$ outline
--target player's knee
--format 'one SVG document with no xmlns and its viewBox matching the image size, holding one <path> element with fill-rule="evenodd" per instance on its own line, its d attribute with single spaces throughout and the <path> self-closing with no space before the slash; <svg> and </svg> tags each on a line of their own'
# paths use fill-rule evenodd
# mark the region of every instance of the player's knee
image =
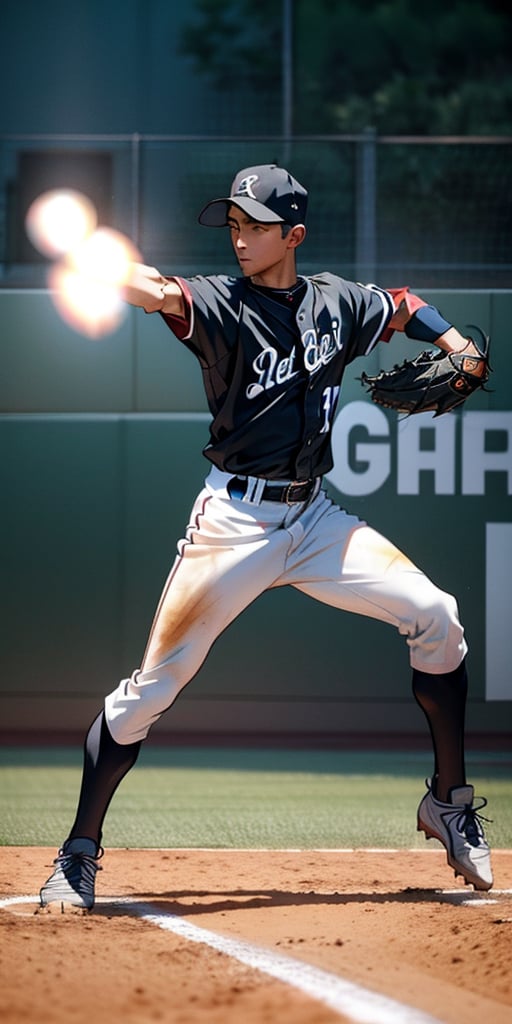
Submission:
<svg viewBox="0 0 512 1024">
<path fill-rule="evenodd" d="M 132 743 L 146 738 L 150 728 L 173 703 L 186 682 L 179 673 L 173 672 L 172 664 L 164 663 L 151 670 L 135 671 L 130 678 L 121 680 L 118 686 L 105 700 L 105 715 L 112 737 L 120 744 Z"/>
<path fill-rule="evenodd" d="M 467 652 L 464 630 L 460 620 L 457 602 L 454 596 L 441 590 L 429 582 L 429 586 L 425 588 L 417 607 L 412 630 L 409 634 L 408 642 L 411 649 L 411 662 L 413 666 L 427 671 L 442 672 L 451 671 L 457 667 Z"/>
</svg>

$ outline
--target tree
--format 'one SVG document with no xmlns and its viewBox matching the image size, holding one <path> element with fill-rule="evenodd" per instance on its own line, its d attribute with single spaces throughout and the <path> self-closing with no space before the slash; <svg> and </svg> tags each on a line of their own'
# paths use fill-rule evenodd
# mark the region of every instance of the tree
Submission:
<svg viewBox="0 0 512 1024">
<path fill-rule="evenodd" d="M 498 0 L 457 0 L 449 5 L 443 0 L 429 0 L 429 4 L 411 0 L 294 0 L 294 133 L 357 132 L 369 125 L 382 134 L 507 134 L 512 132 L 512 12 Z M 268 104 L 280 102 L 282 9 L 274 0 L 195 0 L 182 40 L 183 51 L 195 61 L 197 67 L 221 93 L 244 90 L 248 96 L 256 95 Z"/>
</svg>

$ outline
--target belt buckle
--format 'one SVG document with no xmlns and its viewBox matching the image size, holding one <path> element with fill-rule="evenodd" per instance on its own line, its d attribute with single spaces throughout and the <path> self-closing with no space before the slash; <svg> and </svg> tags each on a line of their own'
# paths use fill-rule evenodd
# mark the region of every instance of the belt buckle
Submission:
<svg viewBox="0 0 512 1024">
<path fill-rule="evenodd" d="M 306 500 L 307 494 L 301 498 L 292 498 L 292 491 L 297 488 L 303 488 L 307 487 L 308 481 L 303 482 L 305 483 L 295 482 L 291 482 L 287 485 L 285 493 L 284 501 L 288 504 L 299 503 Z"/>
</svg>

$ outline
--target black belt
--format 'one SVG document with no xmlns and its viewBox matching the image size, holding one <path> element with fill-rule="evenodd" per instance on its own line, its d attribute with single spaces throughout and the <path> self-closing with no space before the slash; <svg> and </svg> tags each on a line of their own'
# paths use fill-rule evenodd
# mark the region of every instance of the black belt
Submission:
<svg viewBox="0 0 512 1024">
<path fill-rule="evenodd" d="M 317 477 L 305 481 L 281 483 L 275 483 L 267 482 L 261 494 L 260 501 L 270 501 L 291 504 L 307 501 L 313 494 L 317 485 Z M 231 497 L 239 499 L 244 499 L 251 481 L 234 476 L 227 484 L 227 490 Z"/>
</svg>

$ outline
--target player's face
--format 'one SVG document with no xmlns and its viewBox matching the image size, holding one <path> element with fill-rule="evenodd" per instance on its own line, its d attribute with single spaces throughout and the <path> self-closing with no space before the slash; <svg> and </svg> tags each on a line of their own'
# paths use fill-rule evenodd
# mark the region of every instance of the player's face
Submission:
<svg viewBox="0 0 512 1024">
<path fill-rule="evenodd" d="M 254 279 L 264 275 L 266 282 L 269 276 L 279 276 L 284 266 L 288 263 L 291 251 L 287 239 L 282 238 L 281 223 L 267 224 L 255 221 L 250 218 L 237 207 L 231 207 L 228 214 L 228 224 L 235 253 L 242 272 L 246 276 Z"/>
</svg>

